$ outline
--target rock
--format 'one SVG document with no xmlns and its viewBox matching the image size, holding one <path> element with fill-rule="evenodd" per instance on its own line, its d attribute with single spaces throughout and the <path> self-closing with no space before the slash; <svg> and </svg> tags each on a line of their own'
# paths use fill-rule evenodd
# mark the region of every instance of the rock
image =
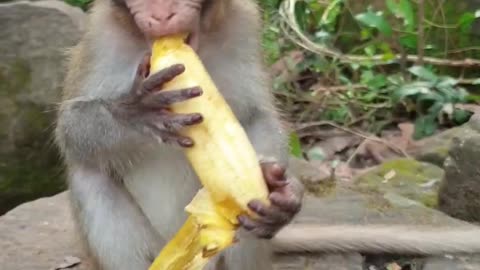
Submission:
<svg viewBox="0 0 480 270">
<path fill-rule="evenodd" d="M 471 134 L 462 138 L 456 139 L 452 147 L 449 152 L 449 156 L 445 163 L 445 174 L 439 190 L 438 203 L 439 209 L 453 217 L 472 222 L 480 222 L 480 173 L 478 165 L 478 160 L 480 160 L 480 133 Z"/>
<path fill-rule="evenodd" d="M 474 257 L 459 257 L 447 256 L 445 257 L 431 258 L 427 260 L 424 266 L 423 270 L 476 270 L 480 269 L 480 256 Z"/>
<path fill-rule="evenodd" d="M 386 162 L 369 171 L 363 175 L 359 176 L 356 181 L 356 186 L 361 190 L 368 192 L 376 192 L 380 191 L 384 193 L 395 193 L 407 198 L 420 202 L 429 207 L 436 207 L 437 203 L 437 190 L 444 173 L 440 167 L 431 164 L 409 159 L 394 159 Z"/>
<path fill-rule="evenodd" d="M 74 227 L 67 199 L 68 193 L 65 192 L 53 197 L 40 199 L 17 207 L 0 218 L 0 260 L 1 270 L 34 270 L 39 269 L 52 270 L 61 265 L 67 257 L 79 258 L 82 262 L 78 265 L 67 269 L 80 270 L 91 270 L 88 261 L 81 251 L 79 242 L 75 238 Z"/>
<path fill-rule="evenodd" d="M 462 126 L 449 129 L 427 138 L 414 142 L 414 147 L 407 152 L 411 155 L 420 161 L 427 162 L 434 164 L 442 168 L 445 160 L 448 156 L 448 152 L 452 144 L 453 138 L 460 138 L 466 136 L 474 131 L 467 125 Z"/>
<path fill-rule="evenodd" d="M 58 154 L 53 146 L 51 134 L 53 125 L 54 107 L 59 100 L 62 80 L 64 75 L 63 58 L 64 49 L 75 44 L 82 34 L 85 16 L 81 10 L 70 6 L 61 1 L 44 1 L 30 2 L 20 1 L 0 4 L 0 93 L 0 131 L 0 215 L 18 204 L 44 196 L 55 194 L 64 189 L 62 170 L 58 160 Z"/>
<path fill-rule="evenodd" d="M 68 191 L 52 197 L 40 199 L 17 207 L 0 218 L 0 264 L 3 270 L 17 270 L 52 269 L 63 264 L 69 259 L 74 262 L 80 258 L 80 264 L 68 269 L 81 270 L 91 270 L 91 263 L 81 250 L 79 241 L 77 241 L 70 210 L 67 200 Z M 362 193 L 354 190 L 355 187 L 345 187 L 340 185 L 335 187 L 333 191 L 320 197 L 306 195 L 304 207 L 293 223 L 342 224 L 422 224 L 445 225 L 465 225 L 465 222 L 449 217 L 438 211 L 428 208 L 417 202 L 397 195 L 384 194 L 380 192 Z M 350 270 L 360 270 L 367 261 L 369 266 L 376 262 L 384 261 L 381 257 L 351 253 L 352 254 L 289 254 L 276 256 L 275 267 L 279 270 L 329 269 Z"/>
<path fill-rule="evenodd" d="M 299 257 L 285 256 L 276 256 L 275 261 L 274 270 L 302 270 L 306 269 L 323 270 L 362 270 L 362 266 L 363 260 L 361 254 L 341 254 L 329 255 L 325 254 L 321 255 Z"/>
</svg>

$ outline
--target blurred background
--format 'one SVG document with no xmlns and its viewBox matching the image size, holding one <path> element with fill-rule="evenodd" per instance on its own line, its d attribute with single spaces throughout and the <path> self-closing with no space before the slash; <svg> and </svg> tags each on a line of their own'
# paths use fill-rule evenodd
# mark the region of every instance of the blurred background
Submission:
<svg viewBox="0 0 480 270">
<path fill-rule="evenodd" d="M 305 183 L 309 196 L 301 216 L 321 223 L 399 223 L 460 224 L 459 220 L 480 222 L 480 171 L 477 164 L 480 157 L 480 52 L 480 0 L 260 0 L 263 23 L 262 40 L 266 64 L 271 74 L 276 101 L 291 129 L 290 141 L 293 172 Z M 14 237 L 0 245 L 5 261 L 28 250 L 39 259 L 31 264 L 52 266 L 52 261 L 66 267 L 79 264 L 80 260 L 70 256 L 74 249 L 63 246 L 62 241 L 72 231 L 64 195 L 40 201 L 2 215 L 23 203 L 57 194 L 65 190 L 64 171 L 52 139 L 56 105 L 59 100 L 62 80 L 65 74 L 63 50 L 77 43 L 83 32 L 90 0 L 64 0 L 12 1 L 0 0 L 0 232 L 0 241 Z M 317 260 L 287 258 L 279 263 L 309 265 L 310 269 L 361 269 L 402 270 L 480 269 L 480 257 L 427 259 L 424 269 L 416 259 L 367 256 L 360 258 L 358 254 L 350 257 L 321 257 Z M 37 267 L 19 267 L 30 262 L 19 256 L 9 269 L 41 269 Z M 38 256 L 46 244 L 51 251 L 49 256 Z M 58 246 L 51 241 L 52 236 L 58 240 Z"/>
</svg>

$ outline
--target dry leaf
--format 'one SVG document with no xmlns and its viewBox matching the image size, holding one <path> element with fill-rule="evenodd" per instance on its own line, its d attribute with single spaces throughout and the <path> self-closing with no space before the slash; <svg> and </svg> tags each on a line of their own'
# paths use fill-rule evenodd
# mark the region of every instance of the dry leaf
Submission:
<svg viewBox="0 0 480 270">
<path fill-rule="evenodd" d="M 402 270 L 402 267 L 400 266 L 396 263 L 392 263 L 386 266 L 387 270 Z"/>
<path fill-rule="evenodd" d="M 346 182 L 350 182 L 353 181 L 353 174 L 352 170 L 349 165 L 343 162 L 336 165 L 334 173 L 335 179 Z"/>
<path fill-rule="evenodd" d="M 390 170 L 389 172 L 384 175 L 384 179 L 383 183 L 387 183 L 389 180 L 393 179 L 396 175 L 396 171 L 394 170 Z"/>
<path fill-rule="evenodd" d="M 56 268 L 55 266 L 55 270 L 59 270 L 68 269 L 73 267 L 81 263 L 81 259 L 77 257 L 71 256 L 67 256 L 66 258 L 65 256 L 63 263 L 59 264 Z"/>
</svg>

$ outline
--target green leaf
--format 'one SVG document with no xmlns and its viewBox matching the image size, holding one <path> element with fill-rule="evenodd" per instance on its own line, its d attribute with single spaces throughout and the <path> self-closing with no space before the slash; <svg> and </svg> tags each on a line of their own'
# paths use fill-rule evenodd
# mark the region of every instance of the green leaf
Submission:
<svg viewBox="0 0 480 270">
<path fill-rule="evenodd" d="M 407 84 L 402 86 L 395 91 L 393 97 L 397 102 L 409 96 L 420 95 L 426 95 L 432 92 L 431 90 L 432 84 L 428 82 L 415 82 L 413 83 Z"/>
<path fill-rule="evenodd" d="M 451 77 L 443 77 L 437 85 L 437 87 L 441 88 L 442 87 L 452 87 L 457 85 L 459 81 Z"/>
<path fill-rule="evenodd" d="M 462 33 L 469 33 L 476 18 L 476 14 L 474 14 L 470 12 L 466 12 L 460 17 L 458 21 L 458 25 Z"/>
<path fill-rule="evenodd" d="M 468 111 L 459 109 L 455 109 L 453 113 L 452 118 L 455 123 L 456 124 L 460 125 L 465 123 L 469 120 L 472 115 L 472 113 Z"/>
<path fill-rule="evenodd" d="M 296 2 L 295 9 L 295 18 L 296 18 L 299 25 L 302 30 L 306 30 L 308 27 L 308 16 L 306 13 L 308 6 L 307 8 L 307 3 L 303 1 L 298 1 L 300 2 Z"/>
<path fill-rule="evenodd" d="M 345 1 L 343 0 L 333 0 L 327 7 L 323 13 L 319 23 L 319 26 L 330 26 L 329 30 L 334 30 L 334 25 L 337 21 L 338 16 L 341 14 L 342 9 L 342 5 L 341 4 Z"/>
<path fill-rule="evenodd" d="M 411 49 L 416 49 L 418 40 L 416 35 L 411 34 L 407 34 L 400 37 L 399 40 L 400 43 L 403 47 Z"/>
<path fill-rule="evenodd" d="M 436 116 L 432 115 L 428 115 L 422 116 L 418 118 L 415 122 L 415 126 L 414 139 L 420 139 L 434 134 L 434 132 L 438 129 L 438 125 L 436 121 Z"/>
<path fill-rule="evenodd" d="M 413 66 L 407 70 L 409 71 L 409 72 L 418 77 L 425 80 L 432 81 L 437 81 L 438 79 L 438 78 L 434 73 L 422 66 Z"/>
<path fill-rule="evenodd" d="M 386 36 L 389 37 L 392 35 L 392 29 L 390 25 L 386 19 L 384 17 L 382 12 L 374 12 L 371 10 L 366 11 L 368 12 L 357 14 L 355 17 L 356 20 L 365 25 L 369 27 L 377 29 L 379 31 Z"/>
<path fill-rule="evenodd" d="M 302 158 L 303 157 L 303 153 L 300 140 L 298 136 L 295 132 L 293 132 L 290 134 L 289 143 L 290 151 L 291 155 L 292 155 L 298 158 Z"/>
<path fill-rule="evenodd" d="M 466 94 L 465 101 L 468 102 L 475 102 L 480 103 L 480 95 L 478 95 L 468 94 L 467 96 Z"/>
<path fill-rule="evenodd" d="M 320 147 L 314 147 L 308 151 L 307 154 L 308 159 L 311 160 L 321 161 L 325 160 L 327 156 L 323 149 Z"/>
<path fill-rule="evenodd" d="M 387 0 L 387 6 L 390 12 L 393 14 L 398 18 L 402 18 L 406 27 L 407 31 L 413 31 L 415 28 L 415 17 L 413 8 L 409 0 L 402 0 L 398 1 L 392 0 Z"/>
</svg>

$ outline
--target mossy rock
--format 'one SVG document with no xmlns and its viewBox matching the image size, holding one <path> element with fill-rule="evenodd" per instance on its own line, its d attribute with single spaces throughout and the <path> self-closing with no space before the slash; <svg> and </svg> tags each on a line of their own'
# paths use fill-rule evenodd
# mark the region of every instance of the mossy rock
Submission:
<svg viewBox="0 0 480 270">
<path fill-rule="evenodd" d="M 0 61 L 0 135 L 0 215 L 21 203 L 42 197 L 53 195 L 65 189 L 63 170 L 52 136 L 55 116 L 55 108 L 60 98 L 61 86 L 65 73 L 63 51 L 77 42 L 81 36 L 80 18 L 84 16 L 83 12 L 60 1 L 37 1 L 33 2 L 15 1 L 15 2 L 0 4 Z"/>
<path fill-rule="evenodd" d="M 445 163 L 445 176 L 442 182 L 439 192 L 439 209 L 453 217 L 471 222 L 480 222 L 480 172 L 478 164 L 478 160 L 480 160 L 480 133 L 476 134 L 471 134 L 470 136 L 455 140 L 455 141 L 449 153 L 449 157 Z"/>
<path fill-rule="evenodd" d="M 355 188 L 363 192 L 384 194 L 387 193 L 393 193 L 398 194 L 411 200 L 419 202 L 429 207 L 436 207 L 437 203 L 437 194 L 439 184 L 445 172 L 439 167 L 431 164 L 409 159 L 395 159 L 387 162 L 371 170 L 357 178 L 355 184 Z"/>
<path fill-rule="evenodd" d="M 451 147 L 454 139 L 464 137 L 476 132 L 472 127 L 471 129 L 471 124 L 463 124 L 465 125 L 446 130 L 440 133 L 430 137 L 415 142 L 416 146 L 409 153 L 418 160 L 426 162 L 431 163 L 440 167 L 443 167 L 445 161 L 448 156 L 449 150 Z"/>
</svg>

